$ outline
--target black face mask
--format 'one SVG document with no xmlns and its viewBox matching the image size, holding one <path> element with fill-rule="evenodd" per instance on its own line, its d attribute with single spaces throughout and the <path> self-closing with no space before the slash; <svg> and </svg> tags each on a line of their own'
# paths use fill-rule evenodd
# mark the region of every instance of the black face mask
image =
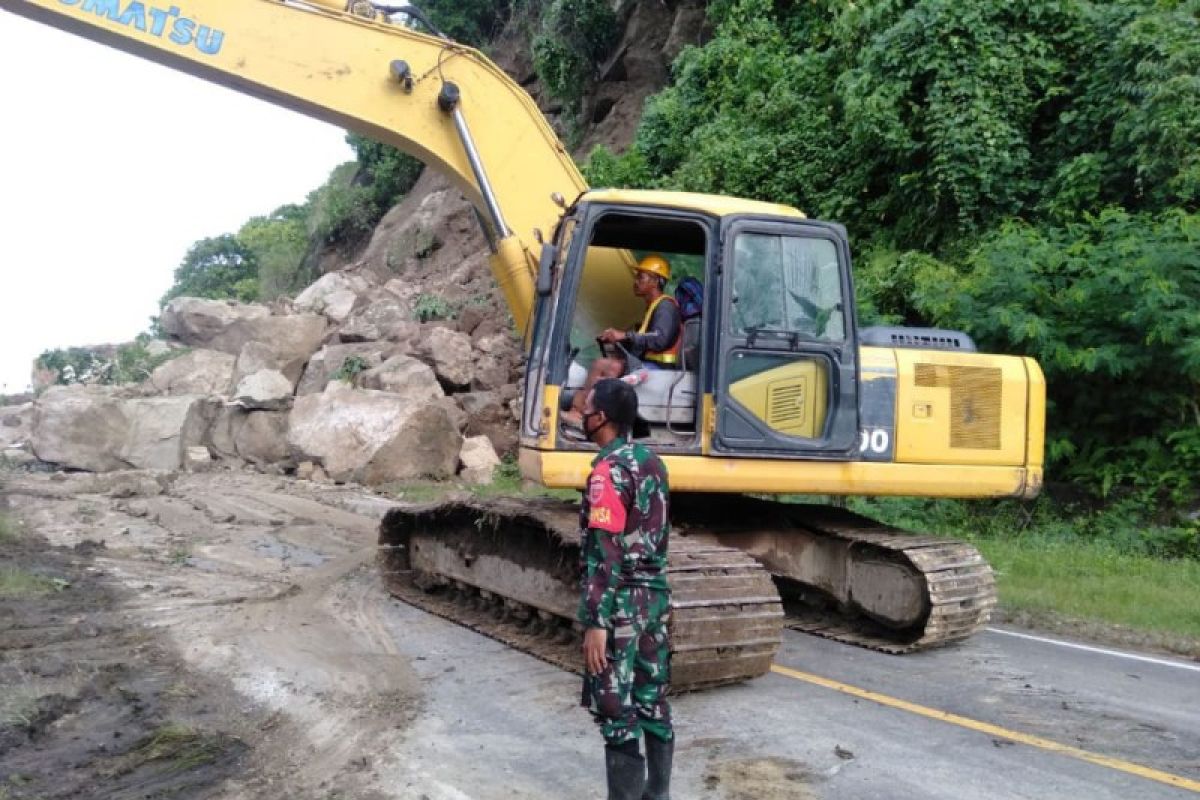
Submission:
<svg viewBox="0 0 1200 800">
<path fill-rule="evenodd" d="M 595 434 L 607 424 L 607 420 L 594 428 L 589 427 L 588 420 L 594 417 L 601 416 L 603 412 L 595 411 L 594 412 L 583 415 L 581 420 L 584 433 L 588 440 L 592 440 Z"/>
</svg>

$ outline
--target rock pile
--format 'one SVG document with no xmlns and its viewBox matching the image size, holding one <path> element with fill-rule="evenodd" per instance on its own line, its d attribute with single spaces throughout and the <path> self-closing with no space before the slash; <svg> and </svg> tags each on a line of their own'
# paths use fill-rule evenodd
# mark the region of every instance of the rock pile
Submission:
<svg viewBox="0 0 1200 800">
<path fill-rule="evenodd" d="M 500 455 L 515 452 L 521 350 L 486 264 L 486 248 L 467 202 L 432 176 L 384 219 L 359 262 L 321 277 L 292 301 L 265 305 L 182 297 L 170 301 L 161 317 L 161 326 L 178 355 L 160 366 L 139 386 L 54 386 L 30 403 L 0 409 L 0 449 L 67 468 L 100 472 L 124 469 L 173 470 L 207 468 L 215 462 L 296 473 L 305 477 L 376 485 L 418 477 L 447 478 L 461 471 L 463 481 L 489 483 Z"/>
</svg>

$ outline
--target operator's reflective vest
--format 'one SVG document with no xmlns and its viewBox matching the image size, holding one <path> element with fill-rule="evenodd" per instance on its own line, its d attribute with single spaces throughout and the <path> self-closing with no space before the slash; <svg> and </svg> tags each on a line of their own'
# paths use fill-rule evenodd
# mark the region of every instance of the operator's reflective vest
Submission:
<svg viewBox="0 0 1200 800">
<path fill-rule="evenodd" d="M 673 366 L 678 364 L 683 335 L 682 319 L 680 315 L 680 328 L 674 341 L 667 349 L 660 351 L 647 350 L 644 355 L 644 359 L 660 364 Z M 652 317 L 657 306 L 665 300 L 678 305 L 675 299 L 669 295 L 663 294 L 658 297 L 648 308 L 640 327 L 637 333 L 644 334 L 649 330 Z"/>
</svg>

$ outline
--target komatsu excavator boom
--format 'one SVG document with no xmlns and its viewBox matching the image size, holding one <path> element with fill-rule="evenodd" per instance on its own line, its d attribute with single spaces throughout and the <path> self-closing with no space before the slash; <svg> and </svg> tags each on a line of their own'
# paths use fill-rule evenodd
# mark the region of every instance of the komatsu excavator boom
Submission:
<svg viewBox="0 0 1200 800">
<path fill-rule="evenodd" d="M 683 691 L 742 680 L 768 670 L 784 624 L 890 652 L 904 652 L 963 639 L 985 623 L 996 596 L 991 570 L 974 548 L 962 542 L 902 532 L 835 508 L 770 501 L 749 495 L 904 495 L 934 497 L 1030 497 L 1040 491 L 1045 385 L 1032 359 L 978 354 L 968 336 L 951 330 L 857 327 L 847 232 L 838 224 L 810 220 L 794 208 L 749 200 L 687 193 L 591 190 L 528 94 L 478 51 L 390 22 L 391 10 L 362 0 L 173 0 L 0 0 L 0 7 L 341 126 L 395 147 L 444 172 L 474 205 L 492 250 L 491 266 L 525 342 L 527 359 L 520 436 L 521 473 L 548 486 L 582 488 L 596 449 L 561 425 L 560 408 L 581 388 L 598 331 L 635 321 L 643 311 L 630 291 L 628 266 L 645 253 L 660 253 L 681 273 L 704 281 L 703 312 L 686 322 L 677 368 L 651 372 L 639 387 L 639 438 L 657 450 L 670 470 L 674 527 L 669 570 L 673 593 L 673 688 Z M 572 504 L 525 500 L 451 502 L 390 511 L 381 528 L 386 581 L 402 597 L 569 668 L 578 666 L 572 642 L 578 541 Z"/>
</svg>

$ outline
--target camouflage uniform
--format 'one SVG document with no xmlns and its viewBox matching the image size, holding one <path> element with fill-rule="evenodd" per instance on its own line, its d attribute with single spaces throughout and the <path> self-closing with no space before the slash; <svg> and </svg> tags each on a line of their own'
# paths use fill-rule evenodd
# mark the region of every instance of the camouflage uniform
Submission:
<svg viewBox="0 0 1200 800">
<path fill-rule="evenodd" d="M 581 510 L 581 599 L 577 619 L 587 628 L 604 628 L 608 631 L 606 668 L 598 675 L 584 675 L 583 704 L 593 713 L 607 744 L 614 746 L 637 740 L 645 730 L 664 742 L 673 739 L 670 707 L 666 700 L 670 666 L 669 617 L 669 589 L 667 581 L 667 556 L 669 531 L 667 471 L 661 460 L 646 448 L 617 437 L 595 458 Z"/>
</svg>

